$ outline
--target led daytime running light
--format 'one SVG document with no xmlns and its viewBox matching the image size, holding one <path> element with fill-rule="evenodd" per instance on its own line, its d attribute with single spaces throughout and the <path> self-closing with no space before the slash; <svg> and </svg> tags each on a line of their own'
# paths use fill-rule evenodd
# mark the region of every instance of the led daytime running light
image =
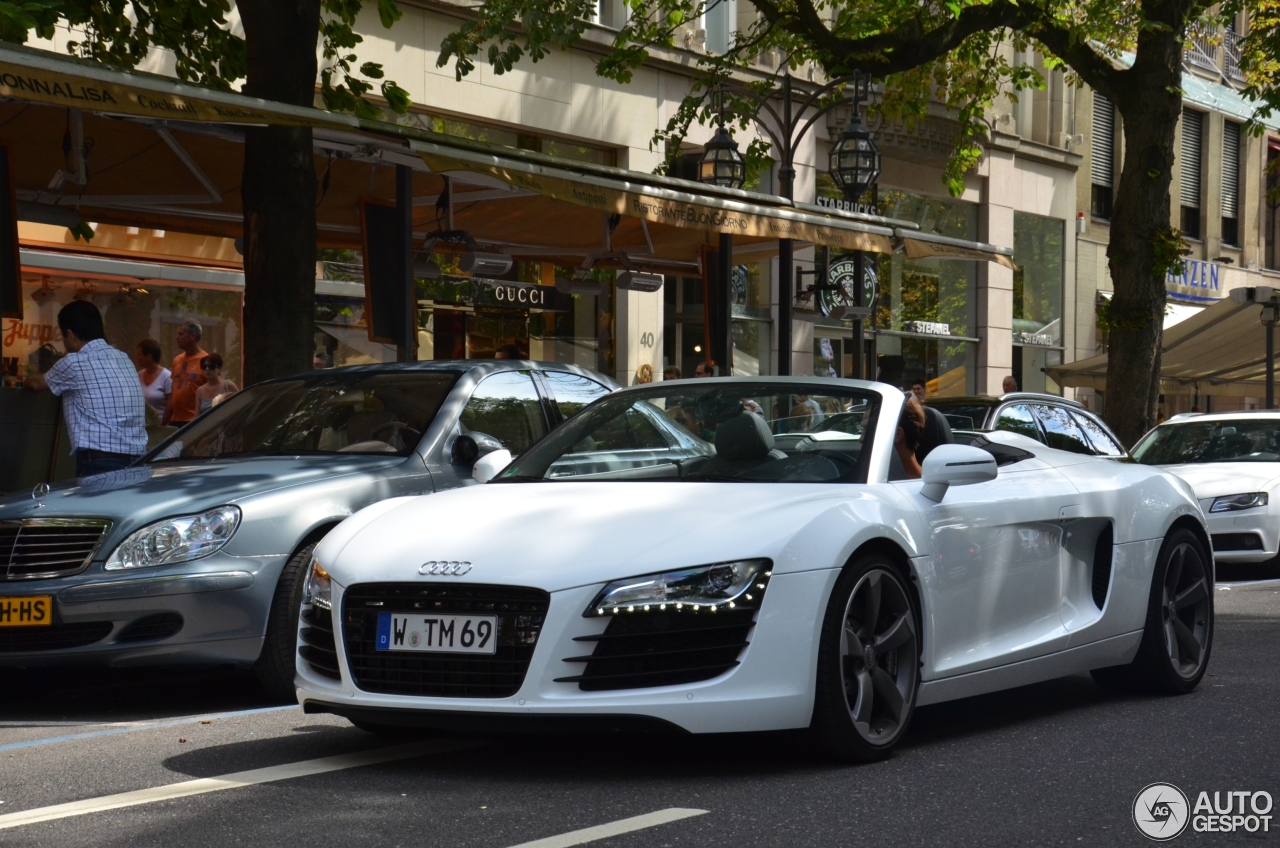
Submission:
<svg viewBox="0 0 1280 848">
<path fill-rule="evenodd" d="M 1210 508 L 1210 513 L 1217 513 L 1243 510 L 1268 505 L 1269 499 L 1267 492 L 1253 492 L 1216 497 Z"/>
<path fill-rule="evenodd" d="M 758 608 L 772 573 L 770 560 L 759 559 L 728 562 L 639 576 L 612 582 L 605 586 L 584 613 L 585 617 L 661 612 L 697 613 L 715 613 L 721 610 L 752 609 Z"/>
</svg>

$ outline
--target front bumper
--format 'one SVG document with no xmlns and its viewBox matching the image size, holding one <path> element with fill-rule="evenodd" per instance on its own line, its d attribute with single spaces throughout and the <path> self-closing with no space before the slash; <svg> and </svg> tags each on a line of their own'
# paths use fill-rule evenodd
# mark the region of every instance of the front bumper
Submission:
<svg viewBox="0 0 1280 848">
<path fill-rule="evenodd" d="M 584 642 L 574 638 L 600 635 L 608 624 L 606 618 L 584 618 L 582 614 L 604 584 L 553 592 L 523 683 L 513 695 L 499 698 L 423 697 L 366 692 L 354 686 L 340 625 L 334 631 L 341 679 L 336 681 L 315 672 L 307 661 L 298 660 L 296 682 L 299 702 L 310 712 L 327 712 L 380 723 L 446 727 L 473 726 L 558 727 L 564 722 L 610 727 L 639 718 L 642 724 L 670 725 L 693 733 L 746 732 L 807 727 L 812 717 L 821 611 L 840 570 L 836 569 L 773 576 L 738 665 L 713 679 L 677 685 L 606 691 L 582 691 L 576 683 L 555 681 L 581 674 L 582 665 L 564 661 L 584 653 Z M 334 583 L 334 610 L 341 610 L 343 587 Z"/>
<path fill-rule="evenodd" d="M 1206 518 L 1206 524 L 1212 539 L 1214 559 L 1219 562 L 1262 562 L 1276 557 L 1280 550 L 1280 514 L 1272 513 L 1271 506 L 1225 513 L 1208 513 L 1212 498 L 1202 502 Z"/>
<path fill-rule="evenodd" d="M 0 582 L 0 597 L 19 598 L 42 595 L 53 596 L 53 623 L 48 627 L 0 628 L 0 667 L 29 667 L 81 663 L 105 664 L 110 666 L 227 663 L 242 665 L 254 663 L 260 653 L 272 598 L 287 556 L 239 557 L 218 553 L 197 561 L 172 567 L 131 571 L 106 571 L 99 560 L 77 575 L 41 580 Z"/>
</svg>

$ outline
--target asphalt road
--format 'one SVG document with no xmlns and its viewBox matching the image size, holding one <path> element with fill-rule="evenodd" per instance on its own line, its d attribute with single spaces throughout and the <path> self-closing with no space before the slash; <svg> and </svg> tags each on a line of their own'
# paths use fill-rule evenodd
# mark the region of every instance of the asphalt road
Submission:
<svg viewBox="0 0 1280 848">
<path fill-rule="evenodd" d="M 1208 677 L 1196 693 L 1175 699 L 1111 695 L 1081 676 L 919 710 L 908 739 L 893 760 L 869 766 L 841 767 L 814 760 L 795 735 L 506 737 L 437 736 L 389 743 L 336 719 L 266 702 L 249 675 L 237 672 L 4 672 L 0 689 L 0 846 L 379 846 L 467 846 L 503 848 L 646 815 L 603 832 L 630 831 L 588 844 L 619 848 L 670 846 L 1148 845 L 1130 821 L 1133 798 L 1145 785 L 1172 782 L 1194 799 L 1200 791 L 1266 790 L 1280 800 L 1280 681 L 1274 657 L 1280 642 L 1280 582 L 1218 588 L 1216 639 Z M 1280 807 L 1273 833 L 1184 833 L 1175 844 L 1280 844 Z M 580 845 L 581 836 L 537 845 Z"/>
</svg>

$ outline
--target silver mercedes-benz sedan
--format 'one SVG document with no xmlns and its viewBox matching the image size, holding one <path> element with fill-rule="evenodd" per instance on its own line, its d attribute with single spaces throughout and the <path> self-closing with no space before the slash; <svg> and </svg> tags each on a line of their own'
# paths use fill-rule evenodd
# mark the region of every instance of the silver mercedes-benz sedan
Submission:
<svg viewBox="0 0 1280 848">
<path fill-rule="evenodd" d="M 569 365 L 513 361 L 397 363 L 319 371 L 261 383 L 235 395 L 178 432 L 131 468 L 0 498 L 0 668 L 90 661 L 112 665 L 225 663 L 253 665 L 266 689 L 278 697 L 293 697 L 294 652 L 302 583 L 314 546 L 339 522 L 367 505 L 388 497 L 423 494 L 469 484 L 493 472 L 481 458 L 502 448 L 518 456 L 556 424 L 617 385 L 597 373 Z"/>
</svg>

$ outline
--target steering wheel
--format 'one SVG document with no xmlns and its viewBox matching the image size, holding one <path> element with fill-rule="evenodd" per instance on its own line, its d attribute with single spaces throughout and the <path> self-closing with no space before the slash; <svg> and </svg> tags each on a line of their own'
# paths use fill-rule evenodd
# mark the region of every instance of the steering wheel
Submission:
<svg viewBox="0 0 1280 848">
<path fill-rule="evenodd" d="M 391 440 L 402 434 L 407 434 L 411 436 L 414 444 L 421 440 L 422 432 L 403 421 L 392 421 L 380 426 L 370 434 L 370 439 L 382 441 L 391 444 Z"/>
</svg>

